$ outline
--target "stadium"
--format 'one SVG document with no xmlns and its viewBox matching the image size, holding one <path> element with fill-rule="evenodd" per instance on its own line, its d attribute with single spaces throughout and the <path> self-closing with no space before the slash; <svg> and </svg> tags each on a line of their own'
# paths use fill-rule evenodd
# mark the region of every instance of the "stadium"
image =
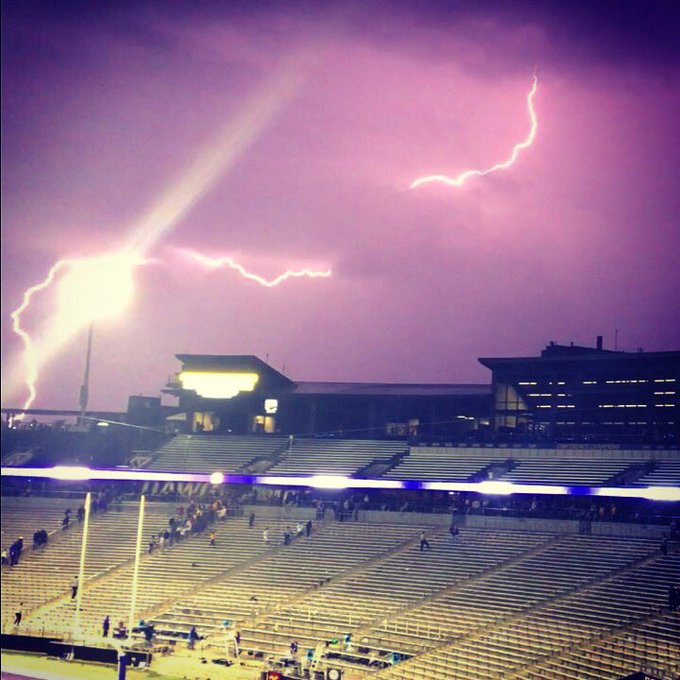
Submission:
<svg viewBox="0 0 680 680">
<path fill-rule="evenodd" d="M 254 356 L 176 355 L 182 367 L 160 388 L 178 404 L 166 407 L 158 397 L 131 397 L 126 413 L 3 410 L 2 451 L 2 670 L 32 677 L 301 678 L 316 680 L 448 679 L 671 680 L 680 677 L 680 431 L 680 352 L 623 352 L 604 349 L 600 337 L 592 348 L 551 343 L 536 357 L 480 358 L 492 374 L 487 384 L 392 384 L 295 381 Z"/>
</svg>

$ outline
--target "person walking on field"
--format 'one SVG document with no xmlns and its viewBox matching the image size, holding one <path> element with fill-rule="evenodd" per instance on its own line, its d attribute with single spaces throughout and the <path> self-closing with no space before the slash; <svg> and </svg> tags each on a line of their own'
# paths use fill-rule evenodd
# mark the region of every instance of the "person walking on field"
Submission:
<svg viewBox="0 0 680 680">
<path fill-rule="evenodd" d="M 426 533 L 424 530 L 421 532 L 420 539 L 420 551 L 422 551 L 426 549 L 430 551 L 431 547 L 426 537 Z"/>
<path fill-rule="evenodd" d="M 23 602 L 21 602 L 15 614 L 14 622 L 14 626 L 17 627 L 20 625 L 22 619 L 23 613 L 22 615 Z"/>
<path fill-rule="evenodd" d="M 110 628 L 110 618 L 108 614 L 104 619 L 102 625 L 102 631 L 103 637 L 108 637 Z"/>
</svg>

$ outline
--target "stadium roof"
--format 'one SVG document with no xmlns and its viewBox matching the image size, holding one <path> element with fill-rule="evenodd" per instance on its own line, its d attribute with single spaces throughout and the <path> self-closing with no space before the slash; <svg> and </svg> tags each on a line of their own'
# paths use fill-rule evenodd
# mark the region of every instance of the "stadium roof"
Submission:
<svg viewBox="0 0 680 680">
<path fill-rule="evenodd" d="M 389 383 L 332 382 L 297 382 L 294 393 L 301 394 L 367 396 L 381 395 L 410 397 L 423 396 L 487 396 L 491 394 L 491 386 L 487 384 L 423 384 Z"/>
</svg>

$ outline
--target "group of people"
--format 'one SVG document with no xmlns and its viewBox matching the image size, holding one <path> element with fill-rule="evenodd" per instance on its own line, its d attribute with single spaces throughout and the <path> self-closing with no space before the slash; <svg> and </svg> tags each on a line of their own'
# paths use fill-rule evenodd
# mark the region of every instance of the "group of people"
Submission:
<svg viewBox="0 0 680 680">
<path fill-rule="evenodd" d="M 290 526 L 287 526 L 283 533 L 283 541 L 284 545 L 289 545 L 295 537 L 303 536 L 303 533 L 307 537 L 311 536 L 312 526 L 312 521 L 309 519 L 305 525 L 301 521 L 297 523 L 294 533 Z M 267 533 L 267 537 L 263 536 L 265 543 L 268 543 L 268 529 L 264 529 Z"/>
<path fill-rule="evenodd" d="M 217 499 L 208 504 L 197 503 L 191 500 L 186 508 L 181 504 L 177 506 L 175 517 L 169 517 L 168 526 L 162 529 L 156 534 L 152 534 L 146 551 L 151 554 L 157 547 L 161 549 L 179 542 L 187 536 L 193 533 L 200 533 L 217 520 L 225 520 L 228 510 L 221 500 Z M 209 539 L 210 545 L 214 546 L 216 542 L 216 530 L 211 530 Z"/>
</svg>

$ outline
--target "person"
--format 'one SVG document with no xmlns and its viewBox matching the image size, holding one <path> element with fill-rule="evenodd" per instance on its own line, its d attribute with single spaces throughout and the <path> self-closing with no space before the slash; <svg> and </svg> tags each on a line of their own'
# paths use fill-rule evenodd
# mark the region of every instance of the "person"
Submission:
<svg viewBox="0 0 680 680">
<path fill-rule="evenodd" d="M 71 582 L 71 598 L 72 600 L 76 598 L 79 584 L 78 576 L 76 575 Z"/>
<path fill-rule="evenodd" d="M 196 626 L 192 626 L 188 635 L 188 649 L 193 650 L 198 637 Z"/>
<path fill-rule="evenodd" d="M 254 526 L 255 522 L 255 513 L 253 512 L 251 512 L 249 516 L 248 523 L 249 528 L 251 528 Z"/>
<path fill-rule="evenodd" d="M 289 545 L 291 541 L 291 532 L 290 527 L 287 527 L 285 531 L 284 530 L 283 539 L 284 545 Z"/>
<path fill-rule="evenodd" d="M 110 618 L 108 614 L 104 619 L 102 625 L 102 633 L 103 637 L 108 637 L 110 628 Z"/>
<path fill-rule="evenodd" d="M 425 549 L 431 550 L 431 547 L 426 537 L 426 532 L 423 530 L 420 535 L 420 551 L 423 551 Z"/>
<path fill-rule="evenodd" d="M 23 602 L 20 602 L 19 606 L 16 612 L 15 611 L 14 626 L 17 627 L 20 625 L 22 618 L 22 614 Z"/>
<path fill-rule="evenodd" d="M 7 548 L 3 547 L 1 553 L 1 561 L 2 565 L 9 564 L 9 561 L 8 552 Z"/>
<path fill-rule="evenodd" d="M 127 636 L 127 629 L 123 621 L 119 620 L 118 624 L 113 634 L 113 638 L 120 639 L 125 639 Z"/>
<path fill-rule="evenodd" d="M 460 534 L 460 530 L 458 526 L 452 523 L 449 529 L 449 533 L 454 541 L 459 534 Z"/>
<path fill-rule="evenodd" d="M 240 632 L 237 630 L 234 635 L 234 639 L 237 646 L 240 646 L 241 638 Z"/>
<path fill-rule="evenodd" d="M 83 505 L 81 505 L 78 509 L 76 515 L 77 513 L 77 519 L 78 523 L 82 523 L 84 519 L 85 513 L 85 509 Z"/>
<path fill-rule="evenodd" d="M 680 597 L 680 589 L 674 585 L 669 585 L 669 611 L 676 611 L 678 608 Z"/>
<path fill-rule="evenodd" d="M 297 653 L 298 649 L 298 645 L 296 641 L 294 640 L 293 640 L 290 645 L 290 651 L 292 656 L 293 656 Z"/>
<path fill-rule="evenodd" d="M 306 537 L 308 537 L 311 535 L 312 527 L 312 523 L 311 519 L 307 521 L 306 526 Z"/>
<path fill-rule="evenodd" d="M 67 530 L 69 525 L 70 520 L 70 516 L 68 512 L 69 511 L 65 512 L 64 516 L 62 520 L 62 528 L 63 530 Z"/>
<path fill-rule="evenodd" d="M 155 632 L 154 625 L 150 623 L 145 625 L 143 630 L 146 643 L 150 645 L 152 643 Z"/>
<path fill-rule="evenodd" d="M 304 527 L 303 522 L 299 521 L 296 526 L 296 534 L 297 536 L 301 536 L 304 532 Z"/>
<path fill-rule="evenodd" d="M 216 543 L 216 533 L 213 529 L 210 533 L 209 538 L 209 542 L 211 547 L 215 547 Z"/>
<path fill-rule="evenodd" d="M 266 527 L 263 532 L 262 537 L 263 535 L 263 541 L 265 545 L 268 545 L 269 541 L 269 529 L 270 528 Z"/>
<path fill-rule="evenodd" d="M 668 541 L 667 537 L 664 536 L 661 543 L 660 550 L 664 557 L 668 555 Z"/>
</svg>

